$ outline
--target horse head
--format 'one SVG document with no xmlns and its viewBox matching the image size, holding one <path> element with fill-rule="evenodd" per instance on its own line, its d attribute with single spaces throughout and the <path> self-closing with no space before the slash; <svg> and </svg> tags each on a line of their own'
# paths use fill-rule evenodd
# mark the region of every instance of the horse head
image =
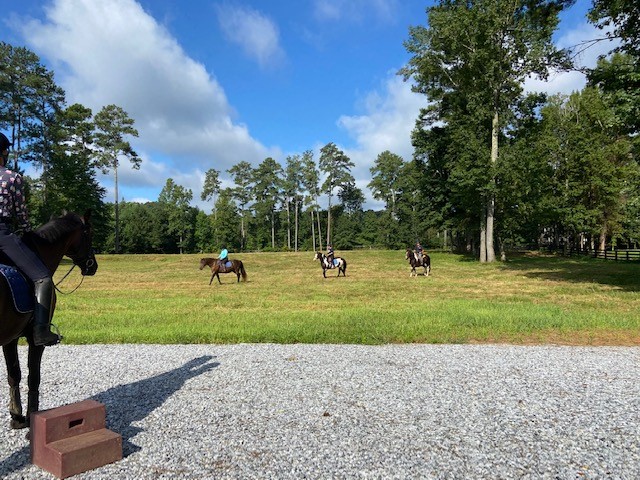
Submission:
<svg viewBox="0 0 640 480">
<path fill-rule="evenodd" d="M 202 270 L 207 264 L 207 258 L 203 258 L 200 260 L 200 264 L 199 269 Z"/>
<path fill-rule="evenodd" d="M 60 217 L 54 218 L 31 234 L 25 237 L 26 242 L 34 248 L 51 271 L 55 270 L 60 259 L 65 255 L 72 259 L 74 265 L 80 267 L 82 275 L 94 275 L 98 267 L 92 246 L 93 232 L 90 221 L 91 212 L 87 211 L 83 217 L 73 213 L 68 213 Z M 51 265 L 52 261 L 56 265 Z"/>
<path fill-rule="evenodd" d="M 314 256 L 314 260 L 318 260 L 322 261 L 324 256 L 321 252 L 316 252 Z"/>
<path fill-rule="evenodd" d="M 91 215 L 91 211 L 87 211 L 82 219 L 82 223 L 78 230 L 70 236 L 70 241 L 67 248 L 66 254 L 81 270 L 82 275 L 91 276 L 96 273 L 98 266 L 92 245 L 93 231 L 90 220 Z"/>
</svg>

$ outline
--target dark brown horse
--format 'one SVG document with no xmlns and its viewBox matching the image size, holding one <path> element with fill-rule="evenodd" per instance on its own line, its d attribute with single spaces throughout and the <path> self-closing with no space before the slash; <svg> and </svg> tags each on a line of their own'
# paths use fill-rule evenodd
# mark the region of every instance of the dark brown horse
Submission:
<svg viewBox="0 0 640 480">
<path fill-rule="evenodd" d="M 421 259 L 416 252 L 410 249 L 406 249 L 406 253 L 405 258 L 409 261 L 410 267 L 411 265 L 410 277 L 414 275 L 417 276 L 416 268 L 420 267 L 424 267 L 424 275 L 429 276 L 431 268 L 431 264 L 429 255 L 424 252 Z"/>
<path fill-rule="evenodd" d="M 319 260 L 323 271 L 324 278 L 326 278 L 326 269 L 338 268 L 338 278 L 341 272 L 346 278 L 346 273 L 347 263 L 345 259 L 341 257 L 334 257 L 335 262 L 334 265 L 330 264 L 326 256 L 321 252 L 316 252 L 313 260 Z"/>
<path fill-rule="evenodd" d="M 212 258 L 202 258 L 200 261 L 200 271 L 207 265 L 211 268 L 212 275 L 209 284 L 210 286 L 215 276 L 221 285 L 221 281 L 219 275 L 221 273 L 235 273 L 237 276 L 237 282 L 240 282 L 241 275 L 244 282 L 247 280 L 247 274 L 243 265 L 243 262 L 239 260 L 228 260 L 224 262 L 225 264 L 230 262 L 231 266 L 222 265 L 218 259 Z"/>
<path fill-rule="evenodd" d="M 15 429 L 28 427 L 30 414 L 39 410 L 39 388 L 41 377 L 41 363 L 44 347 L 33 345 L 33 312 L 19 313 L 15 309 L 9 286 L 4 276 L 0 276 L 0 342 L 2 346 L 7 368 L 8 383 L 10 388 L 9 407 L 11 418 L 11 427 Z M 90 211 L 83 217 L 70 213 L 52 220 L 35 232 L 24 234 L 23 241 L 39 255 L 53 277 L 64 255 L 71 258 L 74 265 L 80 268 L 82 275 L 94 275 L 98 267 L 92 248 L 92 231 L 90 223 Z M 23 415 L 19 384 L 22 376 L 19 362 L 18 341 L 19 337 L 25 337 L 29 345 L 28 356 L 28 392 L 27 415 Z M 7 259 L 3 258 L 1 263 L 8 263 Z M 52 313 L 55 307 L 55 294 Z"/>
</svg>

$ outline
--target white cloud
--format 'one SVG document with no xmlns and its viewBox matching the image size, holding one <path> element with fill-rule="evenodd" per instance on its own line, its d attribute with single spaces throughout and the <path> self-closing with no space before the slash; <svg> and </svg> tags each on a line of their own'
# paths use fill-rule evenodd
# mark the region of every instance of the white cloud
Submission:
<svg viewBox="0 0 640 480">
<path fill-rule="evenodd" d="M 252 138 L 246 126 L 233 121 L 234 112 L 227 100 L 224 90 L 203 65 L 190 58 L 172 36 L 133 0 L 54 0 L 46 10 L 46 19 L 25 21 L 20 29 L 29 47 L 55 66 L 56 80 L 66 91 L 69 103 L 77 102 L 90 107 L 96 112 L 106 104 L 120 105 L 134 120 L 140 136 L 132 141 L 134 149 L 147 152 L 149 157 L 143 161 L 143 170 L 149 168 L 155 156 L 174 161 L 180 169 L 194 168 L 226 170 L 242 158 L 255 163 L 274 152 Z M 122 182 L 148 183 L 157 180 L 161 187 L 166 179 L 166 172 L 159 171 L 151 175 L 127 174 L 130 168 L 122 168 Z"/>
<path fill-rule="evenodd" d="M 412 160 L 413 150 L 411 143 L 411 133 L 414 128 L 420 109 L 427 107 L 427 100 L 425 96 L 411 91 L 411 85 L 400 78 L 391 71 L 379 91 L 368 92 L 361 100 L 361 108 L 364 112 L 360 115 L 341 116 L 337 123 L 355 140 L 355 146 L 350 148 L 339 146 L 354 163 L 355 167 L 352 171 L 356 184 L 363 192 L 366 198 L 365 208 L 378 209 L 383 208 L 383 204 L 373 199 L 367 185 L 371 179 L 370 170 L 379 154 L 387 150 L 402 157 L 407 162 Z"/>
<path fill-rule="evenodd" d="M 362 101 L 364 114 L 355 116 L 341 116 L 338 122 L 356 142 L 356 147 L 344 150 L 356 165 L 357 179 L 370 178 L 370 168 L 379 154 L 386 150 L 401 156 L 406 162 L 412 159 L 413 149 L 410 136 L 421 108 L 427 107 L 427 100 L 425 96 L 411 91 L 411 85 L 403 80 L 392 72 L 382 87 L 382 92 L 374 91 L 367 94 Z"/>
<path fill-rule="evenodd" d="M 394 13 L 400 5 L 399 0 L 314 0 L 313 8 L 315 17 L 321 21 L 352 20 L 360 21 L 371 12 L 378 18 L 385 20 L 392 20 L 394 17 Z"/>
<path fill-rule="evenodd" d="M 597 57 L 608 54 L 619 42 L 607 40 L 591 43 L 593 40 L 605 37 L 605 32 L 588 23 L 584 22 L 572 30 L 568 31 L 558 39 L 557 46 L 561 48 L 567 48 L 579 53 L 575 58 L 575 63 L 579 67 L 593 68 L 597 63 Z M 529 77 L 523 85 L 526 92 L 544 92 L 550 94 L 562 93 L 567 94 L 581 90 L 586 84 L 586 77 L 583 73 L 576 71 L 568 72 L 552 72 L 548 80 L 544 81 L 536 77 Z"/>
<path fill-rule="evenodd" d="M 247 55 L 255 59 L 261 67 L 272 67 L 281 63 L 285 57 L 284 51 L 280 45 L 278 27 L 273 21 L 256 10 L 246 7 L 233 6 L 225 4 L 216 6 L 219 25 L 228 40 L 240 46 Z"/>
</svg>

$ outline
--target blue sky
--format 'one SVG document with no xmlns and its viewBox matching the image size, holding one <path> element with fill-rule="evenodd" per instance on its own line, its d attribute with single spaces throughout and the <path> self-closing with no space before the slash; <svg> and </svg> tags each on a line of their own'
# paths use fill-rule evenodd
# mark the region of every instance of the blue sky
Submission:
<svg viewBox="0 0 640 480">
<path fill-rule="evenodd" d="M 226 170 L 244 159 L 255 166 L 269 155 L 284 165 L 286 156 L 309 150 L 316 152 L 328 142 L 334 142 L 357 164 L 352 173 L 367 197 L 366 208 L 381 208 L 368 192 L 369 170 L 378 154 L 387 149 L 410 161 L 412 152 L 409 136 L 420 108 L 426 105 L 427 99 L 410 91 L 410 85 L 395 73 L 410 59 L 403 46 L 410 25 L 425 25 L 428 0 L 233 0 L 0 0 L 3 13 L 0 29 L 0 40 L 32 49 L 55 74 L 56 82 L 66 90 L 68 104 L 78 102 L 97 111 L 104 105 L 119 104 L 135 120 L 140 136 L 130 141 L 143 160 L 138 172 L 124 162 L 119 170 L 120 197 L 128 201 L 155 201 L 168 178 L 193 191 L 195 204 L 209 214 L 212 206 L 199 201 L 205 173 L 211 167 L 221 172 L 223 187 L 232 186 Z M 556 37 L 559 46 L 569 46 L 602 35 L 585 21 L 590 1 L 581 0 L 564 15 Z M 526 81 L 526 89 L 568 93 L 584 86 L 584 76 L 575 72 L 552 75 L 548 82 Z M 597 56 L 611 48 L 603 42 L 580 58 L 582 65 L 593 65 Z M 108 191 L 106 201 L 113 201 L 113 183 L 110 175 L 98 177 Z"/>
</svg>

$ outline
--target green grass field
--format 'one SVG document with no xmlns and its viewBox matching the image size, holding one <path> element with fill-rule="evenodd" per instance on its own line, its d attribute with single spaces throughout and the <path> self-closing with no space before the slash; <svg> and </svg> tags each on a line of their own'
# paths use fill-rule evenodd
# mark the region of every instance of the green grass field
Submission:
<svg viewBox="0 0 640 480">
<path fill-rule="evenodd" d="M 55 320 L 68 344 L 101 343 L 238 343 L 242 342 L 379 344 L 384 343 L 459 343 L 502 342 L 522 344 L 543 343 L 586 345 L 640 345 L 640 264 L 613 262 L 587 258 L 571 259 L 531 254 L 514 257 L 508 263 L 482 264 L 465 256 L 443 253 L 432 253 L 432 276 L 412 278 L 402 251 L 355 251 L 338 253 L 348 260 L 347 278 L 336 278 L 337 270 L 328 271 L 325 280 L 312 252 L 230 254 L 244 261 L 249 281 L 237 284 L 235 274 L 221 275 L 223 284 L 214 283 L 209 287 L 210 270 L 198 270 L 200 255 L 98 255 L 99 268 L 95 277 L 87 277 L 75 294 L 59 295 Z M 62 291 L 72 290 L 81 280 L 77 268 L 60 286 Z M 56 282 L 67 272 L 69 263 L 63 263 L 55 276 Z"/>
</svg>

